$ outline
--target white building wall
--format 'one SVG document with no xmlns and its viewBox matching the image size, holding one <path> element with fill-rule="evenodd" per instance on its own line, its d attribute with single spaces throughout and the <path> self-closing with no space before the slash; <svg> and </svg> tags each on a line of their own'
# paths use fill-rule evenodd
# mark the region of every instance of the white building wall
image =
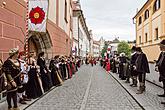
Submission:
<svg viewBox="0 0 165 110">
<path fill-rule="evenodd" d="M 67 0 L 67 21 L 66 23 L 65 16 L 65 0 L 59 0 L 59 27 L 65 31 L 69 36 L 70 32 L 70 28 L 69 27 L 70 21 L 69 16 L 70 18 L 69 14 L 70 16 L 70 0 Z"/>
<path fill-rule="evenodd" d="M 72 49 L 73 55 L 77 55 L 78 57 L 78 42 L 74 41 L 73 40 L 73 45 Z M 77 51 L 76 53 L 76 49 L 77 47 Z M 74 51 L 74 52 L 73 53 L 73 51 Z"/>
<path fill-rule="evenodd" d="M 55 23 L 56 23 L 56 0 L 49 0 L 49 4 L 48 15 L 48 19 Z"/>
<path fill-rule="evenodd" d="M 99 45 L 95 44 L 93 44 L 93 57 L 99 57 L 100 48 Z"/>
<path fill-rule="evenodd" d="M 73 17 L 73 34 L 74 40 L 75 38 L 78 42 L 78 17 Z"/>
</svg>

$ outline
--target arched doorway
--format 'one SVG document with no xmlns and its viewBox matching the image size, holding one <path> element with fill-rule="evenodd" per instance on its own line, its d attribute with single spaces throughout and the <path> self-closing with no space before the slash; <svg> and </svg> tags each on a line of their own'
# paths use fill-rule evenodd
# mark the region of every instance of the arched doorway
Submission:
<svg viewBox="0 0 165 110">
<path fill-rule="evenodd" d="M 52 43 L 49 35 L 48 32 L 46 33 L 30 32 L 29 33 L 29 40 L 28 38 L 29 49 L 28 47 L 29 52 L 33 52 L 32 51 L 36 53 L 37 57 L 40 52 L 45 52 L 46 58 L 49 59 L 48 54 L 49 54 L 51 53 L 47 51 L 50 50 L 52 46 Z"/>
</svg>

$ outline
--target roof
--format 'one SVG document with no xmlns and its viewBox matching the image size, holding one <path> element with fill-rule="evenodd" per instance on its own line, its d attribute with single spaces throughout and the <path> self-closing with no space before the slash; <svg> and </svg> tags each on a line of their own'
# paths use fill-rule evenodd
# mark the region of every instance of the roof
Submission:
<svg viewBox="0 0 165 110">
<path fill-rule="evenodd" d="M 151 0 L 147 0 L 146 2 L 142 7 L 136 14 L 133 18 L 133 19 L 137 17 L 137 16 L 144 8 L 149 2 Z"/>
</svg>

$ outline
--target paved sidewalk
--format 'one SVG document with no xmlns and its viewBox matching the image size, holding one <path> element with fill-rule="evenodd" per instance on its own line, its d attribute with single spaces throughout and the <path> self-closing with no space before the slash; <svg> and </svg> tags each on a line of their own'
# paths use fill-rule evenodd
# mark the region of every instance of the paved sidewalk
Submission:
<svg viewBox="0 0 165 110">
<path fill-rule="evenodd" d="M 163 93 L 163 89 L 153 84 L 146 81 L 146 92 L 142 93 L 144 94 L 139 94 L 141 95 L 136 94 L 138 88 L 137 87 L 133 88 L 130 86 L 129 86 L 130 84 L 129 83 L 125 83 L 125 81 L 119 79 L 118 74 L 114 73 L 110 73 L 110 77 L 113 76 L 127 91 L 142 105 L 145 110 L 165 110 L 165 106 L 161 104 L 161 101 L 165 101 L 165 98 L 161 98 L 157 96 L 157 94 L 161 94 Z"/>
</svg>

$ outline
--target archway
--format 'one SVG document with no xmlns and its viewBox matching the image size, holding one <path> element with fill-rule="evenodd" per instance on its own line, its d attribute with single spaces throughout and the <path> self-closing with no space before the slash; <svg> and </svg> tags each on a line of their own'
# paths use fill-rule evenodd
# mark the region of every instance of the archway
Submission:
<svg viewBox="0 0 165 110">
<path fill-rule="evenodd" d="M 28 38 L 29 49 L 28 47 L 29 52 L 34 51 L 36 53 L 37 57 L 40 52 L 45 52 L 46 58 L 49 59 L 48 54 L 50 54 L 50 51 L 47 51 L 51 49 L 52 45 L 52 43 L 49 35 L 48 32 L 46 33 L 30 32 L 29 33 L 29 40 Z"/>
</svg>

